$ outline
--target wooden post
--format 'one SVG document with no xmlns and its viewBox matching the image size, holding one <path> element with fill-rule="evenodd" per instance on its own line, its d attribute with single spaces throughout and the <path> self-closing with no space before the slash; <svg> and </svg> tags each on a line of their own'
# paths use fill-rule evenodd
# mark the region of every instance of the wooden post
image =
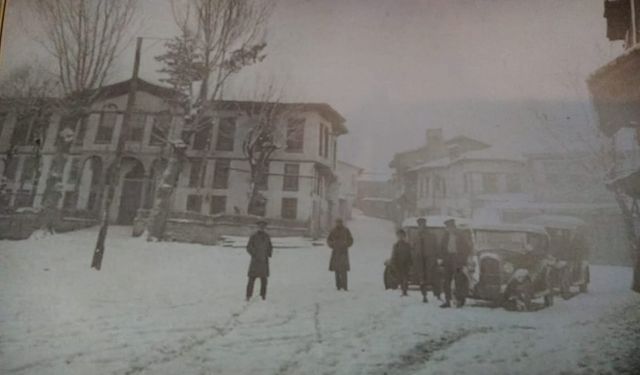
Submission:
<svg viewBox="0 0 640 375">
<path fill-rule="evenodd" d="M 109 217 L 110 211 L 115 194 L 115 190 L 118 184 L 122 158 L 129 133 L 130 122 L 135 105 L 141 52 L 142 38 L 138 37 L 137 39 L 132 78 L 130 82 L 130 87 L 128 95 L 126 109 L 123 120 L 114 157 L 112 163 L 108 167 L 106 171 L 106 187 L 107 189 L 102 206 L 101 225 L 96 244 L 91 265 L 93 269 L 100 270 L 103 256 L 105 249 L 105 243 L 109 222 Z"/>
</svg>

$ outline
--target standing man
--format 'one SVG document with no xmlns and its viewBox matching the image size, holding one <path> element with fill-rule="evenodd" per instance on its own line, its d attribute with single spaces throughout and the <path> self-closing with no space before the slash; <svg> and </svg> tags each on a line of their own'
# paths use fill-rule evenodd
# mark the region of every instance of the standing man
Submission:
<svg viewBox="0 0 640 375">
<path fill-rule="evenodd" d="M 397 237 L 397 242 L 394 244 L 390 263 L 396 275 L 399 280 L 402 292 L 402 296 L 407 296 L 410 269 L 412 264 L 412 250 L 410 244 L 406 240 L 406 232 L 400 228 L 396 233 Z"/>
<path fill-rule="evenodd" d="M 457 229 L 454 218 L 445 221 L 446 232 L 443 236 L 440 248 L 440 260 L 437 262 L 441 263 L 444 269 L 443 281 L 446 300 L 440 307 L 445 308 L 451 307 L 451 283 L 456 279 L 456 285 L 457 293 L 460 297 L 458 303 L 460 308 L 464 303 L 467 293 L 466 278 L 461 269 L 466 265 L 468 257 L 471 255 L 471 247 L 463 235 Z"/>
<path fill-rule="evenodd" d="M 427 295 L 427 286 L 432 285 L 434 296 L 439 296 L 438 284 L 435 279 L 436 272 L 437 244 L 437 238 L 426 228 L 427 220 L 421 217 L 417 219 L 418 229 L 413 242 L 414 260 L 414 269 L 420 284 L 424 304 L 428 302 Z"/>
<path fill-rule="evenodd" d="M 353 244 L 353 239 L 350 231 L 344 224 L 342 219 L 336 219 L 336 225 L 329 235 L 327 241 L 328 246 L 332 249 L 330 261 L 329 270 L 335 272 L 335 277 L 337 290 L 348 290 L 347 281 L 347 273 L 350 269 L 348 250 Z"/>
<path fill-rule="evenodd" d="M 248 282 L 246 290 L 246 298 L 248 302 L 253 294 L 253 290 L 256 278 L 260 278 L 260 295 L 265 301 L 267 289 L 267 281 L 269 274 L 269 259 L 272 255 L 273 248 L 270 237 L 265 231 L 267 224 L 264 220 L 257 221 L 258 230 L 251 236 L 247 245 L 247 252 L 251 255 L 251 260 L 248 272 Z"/>
</svg>

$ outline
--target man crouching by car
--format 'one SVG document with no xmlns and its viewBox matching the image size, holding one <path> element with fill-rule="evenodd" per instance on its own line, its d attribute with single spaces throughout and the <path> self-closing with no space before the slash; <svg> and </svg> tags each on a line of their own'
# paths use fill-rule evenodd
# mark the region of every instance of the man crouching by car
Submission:
<svg viewBox="0 0 640 375">
<path fill-rule="evenodd" d="M 466 239 L 463 234 L 458 231 L 454 219 L 450 219 L 444 222 L 446 228 L 446 232 L 443 236 L 440 246 L 440 258 L 437 262 L 444 268 L 443 284 L 446 301 L 439 307 L 444 308 L 451 307 L 452 290 L 451 285 L 454 280 L 456 281 L 456 292 L 457 306 L 461 307 L 464 305 L 468 291 L 468 281 L 463 273 L 463 267 L 467 264 L 467 260 L 471 253 L 471 246 Z"/>
</svg>

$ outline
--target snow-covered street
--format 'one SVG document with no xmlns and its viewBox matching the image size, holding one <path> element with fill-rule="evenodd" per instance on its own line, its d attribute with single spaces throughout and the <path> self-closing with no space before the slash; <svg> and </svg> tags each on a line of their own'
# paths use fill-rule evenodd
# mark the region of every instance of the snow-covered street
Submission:
<svg viewBox="0 0 640 375">
<path fill-rule="evenodd" d="M 249 303 L 243 301 L 249 255 L 242 249 L 171 243 L 148 243 L 141 238 L 132 238 L 128 227 L 111 227 L 102 271 L 98 272 L 89 268 L 96 230 L 92 229 L 36 240 L 0 243 L 0 374 L 354 374 L 467 373 L 471 374 L 520 373 L 611 373 L 631 369 L 633 356 L 640 348 L 640 296 L 629 291 L 630 268 L 593 266 L 590 292 L 565 301 L 560 299 L 550 308 L 527 314 L 489 308 L 473 301 L 462 309 L 439 309 L 436 300 L 423 305 L 418 292 L 410 292 L 410 298 L 401 298 L 398 291 L 384 291 L 382 279 L 383 265 L 394 240 L 392 223 L 359 216 L 349 225 L 354 234 L 348 292 L 336 292 L 332 273 L 328 272 L 329 250 L 325 247 L 274 250 L 267 302 L 256 297 Z"/>
</svg>

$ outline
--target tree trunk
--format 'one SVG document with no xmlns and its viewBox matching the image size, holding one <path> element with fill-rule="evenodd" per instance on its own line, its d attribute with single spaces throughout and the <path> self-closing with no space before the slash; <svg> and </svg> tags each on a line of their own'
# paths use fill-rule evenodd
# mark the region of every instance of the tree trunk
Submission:
<svg viewBox="0 0 640 375">
<path fill-rule="evenodd" d="M 47 178 L 43 195 L 43 214 L 44 218 L 41 229 L 47 230 L 49 233 L 53 234 L 54 225 L 60 213 L 58 207 L 60 199 L 62 195 L 58 187 L 62 183 L 64 170 L 67 160 L 67 156 L 72 142 L 66 142 L 61 140 L 61 141 L 57 146 L 56 153 L 52 160 L 52 163 Z"/>
<path fill-rule="evenodd" d="M 169 216 L 171 205 L 171 197 L 175 190 L 181 169 L 181 165 L 184 158 L 184 150 L 173 147 L 172 155 L 162 176 L 162 180 L 157 188 L 154 205 L 147 223 L 148 241 L 162 241 L 165 235 L 166 223 Z"/>
<path fill-rule="evenodd" d="M 95 248 L 92 260 L 91 267 L 100 270 L 105 247 L 105 242 L 110 219 L 110 210 L 114 198 L 121 166 L 121 158 L 117 155 L 116 158 L 106 171 L 106 193 L 101 208 L 100 229 Z"/>
</svg>

